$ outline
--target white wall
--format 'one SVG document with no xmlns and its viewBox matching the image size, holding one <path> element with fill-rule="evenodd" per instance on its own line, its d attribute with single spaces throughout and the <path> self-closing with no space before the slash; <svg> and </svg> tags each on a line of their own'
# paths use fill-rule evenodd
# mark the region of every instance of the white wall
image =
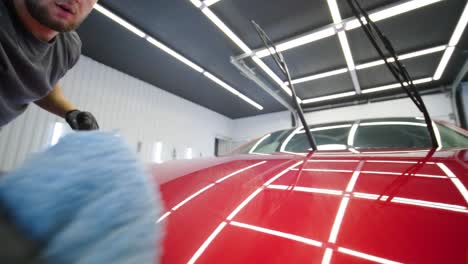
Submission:
<svg viewBox="0 0 468 264">
<path fill-rule="evenodd" d="M 423 116 L 409 98 L 400 99 L 346 107 L 306 113 L 305 115 L 306 119 L 309 124 L 316 124 L 365 118 L 396 117 Z M 289 112 L 280 112 L 269 114 L 246 118 L 233 120 L 233 136 L 234 140 L 249 140 L 270 132 L 291 127 L 291 118 Z M 424 96 L 423 99 L 432 118 L 448 121 L 454 123 L 450 118 L 452 111 L 451 98 L 446 94 L 437 94 Z"/>
<path fill-rule="evenodd" d="M 193 157 L 204 156 L 212 156 L 214 152 L 214 136 L 230 137 L 232 120 L 226 117 L 176 96 L 94 61 L 89 58 L 82 56 L 79 62 L 67 75 L 62 81 L 66 96 L 80 109 L 92 112 L 97 118 L 102 129 L 109 130 L 119 130 L 121 134 L 136 150 L 137 142 L 141 141 L 143 145 L 141 157 L 144 161 L 151 161 L 153 144 L 157 141 L 163 141 L 163 156 L 165 160 L 172 158 L 172 148 L 176 148 L 178 157 L 183 158 L 185 148 L 193 147 Z M 2 129 L 0 133 L 0 170 L 10 170 L 18 166 L 30 152 L 35 152 L 45 147 L 49 141 L 52 133 L 53 124 L 57 121 L 64 121 L 40 109 L 32 104 L 21 117 Z"/>
</svg>

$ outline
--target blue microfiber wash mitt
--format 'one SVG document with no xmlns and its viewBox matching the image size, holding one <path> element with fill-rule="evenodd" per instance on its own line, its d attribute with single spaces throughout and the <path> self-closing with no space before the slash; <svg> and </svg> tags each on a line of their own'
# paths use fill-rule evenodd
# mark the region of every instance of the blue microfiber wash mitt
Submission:
<svg viewBox="0 0 468 264">
<path fill-rule="evenodd" d="M 76 263 L 95 264 L 146 264 L 159 262 L 159 246 L 162 235 L 161 227 L 155 223 L 162 207 L 157 186 L 145 172 L 141 164 L 120 137 L 108 132 L 82 132 L 70 134 L 61 139 L 58 144 L 41 153 L 36 154 L 27 160 L 22 167 L 0 178 L 0 202 L 19 229 L 31 239 L 43 246 L 40 251 L 39 262 L 43 263 L 72 264 Z"/>
</svg>

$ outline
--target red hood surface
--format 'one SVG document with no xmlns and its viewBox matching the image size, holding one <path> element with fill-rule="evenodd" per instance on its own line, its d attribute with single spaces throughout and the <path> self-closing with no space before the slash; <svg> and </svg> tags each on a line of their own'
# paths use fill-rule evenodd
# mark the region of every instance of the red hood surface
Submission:
<svg viewBox="0 0 468 264">
<path fill-rule="evenodd" d="M 161 263 L 468 263 L 468 150 L 430 152 L 426 151 L 408 152 L 377 152 L 361 154 L 321 153 L 312 153 L 308 156 L 283 154 L 255 156 L 251 155 L 233 156 L 157 166 L 153 167 L 153 174 L 159 184 L 167 212 L 157 220 L 166 230 Z"/>
</svg>

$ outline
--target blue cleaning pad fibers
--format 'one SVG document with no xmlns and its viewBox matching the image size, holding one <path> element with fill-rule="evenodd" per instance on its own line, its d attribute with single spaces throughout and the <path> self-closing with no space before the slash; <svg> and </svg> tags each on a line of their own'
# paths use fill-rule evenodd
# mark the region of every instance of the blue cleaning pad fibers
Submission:
<svg viewBox="0 0 468 264">
<path fill-rule="evenodd" d="M 16 225 L 31 239 L 42 245 L 40 260 L 46 263 L 72 264 L 76 263 L 93 264 L 136 264 L 159 263 L 159 245 L 163 230 L 155 222 L 161 211 L 162 205 L 157 185 L 145 171 L 134 154 L 119 136 L 106 132 L 81 132 L 67 135 L 54 146 L 41 153 L 35 154 L 31 157 L 18 169 L 5 175 L 0 178 L 0 201 Z"/>
</svg>

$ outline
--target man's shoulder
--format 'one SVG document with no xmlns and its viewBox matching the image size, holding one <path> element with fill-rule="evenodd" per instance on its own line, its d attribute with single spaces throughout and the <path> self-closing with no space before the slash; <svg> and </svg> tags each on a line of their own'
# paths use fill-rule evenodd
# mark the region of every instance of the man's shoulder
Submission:
<svg viewBox="0 0 468 264">
<path fill-rule="evenodd" d="M 63 48 L 64 53 L 66 53 L 65 57 L 68 58 L 68 62 L 69 68 L 71 68 L 75 65 L 79 58 L 81 54 L 81 50 L 82 44 L 81 40 L 79 36 L 75 31 L 73 31 L 69 32 L 61 33 L 59 39 Z"/>
<path fill-rule="evenodd" d="M 66 45 L 69 47 L 77 47 L 81 48 L 82 44 L 81 40 L 79 36 L 76 31 L 72 31 L 70 32 L 66 32 L 61 34 L 61 39 L 64 43 Z"/>
</svg>

